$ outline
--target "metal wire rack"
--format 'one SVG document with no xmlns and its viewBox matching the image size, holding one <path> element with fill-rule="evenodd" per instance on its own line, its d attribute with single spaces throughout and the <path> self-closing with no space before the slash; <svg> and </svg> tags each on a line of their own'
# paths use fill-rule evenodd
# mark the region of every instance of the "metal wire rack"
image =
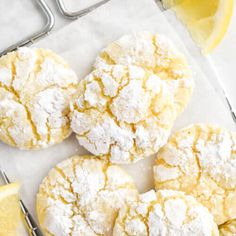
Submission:
<svg viewBox="0 0 236 236">
<path fill-rule="evenodd" d="M 0 57 L 5 54 L 12 51 L 16 50 L 18 47 L 25 46 L 29 44 L 32 44 L 39 39 L 49 34 L 53 27 L 55 22 L 55 18 L 52 12 L 46 3 L 45 0 L 34 0 L 39 6 L 46 18 L 46 23 L 44 27 L 42 29 L 9 47 L 0 53 Z M 85 15 L 99 7 L 110 1 L 111 0 L 101 0 L 101 1 L 86 8 L 78 11 L 72 12 L 68 11 L 65 5 L 63 0 L 56 0 L 57 4 L 62 15 L 67 18 L 71 20 L 74 20 L 79 18 Z M 221 96 L 224 97 L 225 102 L 231 114 L 233 120 L 236 125 L 236 114 L 231 103 L 230 99 L 228 98 L 224 89 L 216 79 L 217 87 L 219 88 Z M 162 0 L 154 0 L 162 11 L 168 10 L 164 7 Z"/>
<path fill-rule="evenodd" d="M 10 52 L 15 50 L 19 47 L 25 46 L 31 44 L 40 39 L 48 35 L 53 28 L 54 27 L 55 19 L 54 15 L 44 0 L 33 0 L 38 4 L 39 8 L 44 15 L 46 19 L 46 23 L 43 28 L 36 32 L 30 35 L 9 47 L 4 50 L 5 51 L 0 52 L 0 57 Z M 63 0 L 55 0 L 61 13 L 64 17 L 71 20 L 75 20 L 89 13 L 94 10 L 110 1 L 111 0 L 103 0 L 84 9 L 78 11 L 72 12 L 68 11 Z M 35 221 L 28 211 L 23 202 L 20 199 L 20 206 L 25 217 L 25 219 L 30 235 L 35 236 L 43 236 L 43 234 L 40 230 Z M 236 115 L 234 111 L 230 101 L 227 96 L 222 86 L 219 84 L 218 86 L 222 95 L 224 96 L 227 105 L 233 119 L 236 125 Z M 7 184 L 11 182 L 10 181 L 7 176 L 5 172 L 0 169 L 0 173 Z M 163 11 L 167 10 L 163 5 L 162 0 L 155 0 L 160 9 Z M 217 81 L 216 79 L 216 83 L 218 83 Z"/>
<path fill-rule="evenodd" d="M 54 15 L 44 0 L 34 0 L 38 5 L 44 15 L 46 19 L 46 23 L 44 27 L 40 30 L 37 32 L 32 34 L 12 45 L 4 50 L 5 51 L 0 52 L 0 57 L 10 52 L 15 50 L 19 47 L 25 46 L 31 44 L 32 44 L 38 40 L 48 35 L 53 28 L 54 27 L 55 19 Z M 62 0 L 56 0 L 59 8 L 63 16 L 72 20 L 78 19 L 78 18 L 83 16 L 106 3 L 111 0 L 104 0 L 88 7 L 79 11 L 75 12 L 68 12 Z M 36 222 L 26 207 L 22 200 L 19 201 L 19 202 L 25 221 L 29 234 L 29 235 L 34 236 L 43 236 L 43 234 Z M 0 169 L 0 173 L 6 185 L 11 183 L 9 179 L 4 171 Z"/>
<path fill-rule="evenodd" d="M 230 113 L 234 123 L 236 124 L 236 113 L 232 105 L 232 103 L 220 81 L 220 79 L 219 77 L 214 70 L 211 63 L 208 62 L 210 61 L 205 60 L 206 62 L 209 66 L 210 69 L 211 67 L 211 72 L 212 80 L 214 80 L 214 86 L 213 86 L 217 91 L 217 92 L 221 97 L 225 105 L 228 109 Z M 159 8 L 163 11 L 165 11 L 169 9 L 163 2 L 163 0 L 155 0 L 155 1 Z M 181 2 L 182 1 L 178 2 L 181 3 Z"/>
<path fill-rule="evenodd" d="M 44 15 L 46 19 L 46 23 L 44 27 L 40 30 L 34 34 L 30 35 L 9 47 L 4 50 L 4 51 L 0 52 L 0 57 L 3 55 L 7 54 L 7 53 L 15 50 L 19 47 L 25 46 L 33 43 L 49 34 L 52 29 L 53 29 L 55 21 L 55 19 L 54 15 L 46 3 L 45 0 L 34 0 L 38 5 Z M 79 18 L 85 15 L 101 6 L 110 1 L 111 0 L 103 0 L 86 8 L 79 11 L 73 12 L 69 12 L 66 7 L 63 1 L 64 0 L 56 0 L 59 9 L 63 16 L 71 20 L 74 20 Z"/>
<path fill-rule="evenodd" d="M 36 222 L 32 216 L 29 212 L 22 200 L 19 200 L 19 204 L 23 215 L 24 216 L 25 224 L 26 224 L 29 235 L 34 236 L 43 236 L 43 234 L 39 227 L 38 226 Z M 3 179 L 5 184 L 10 184 L 11 182 L 5 172 L 0 168 L 0 174 Z"/>
<path fill-rule="evenodd" d="M 1 56 L 9 52 L 13 51 L 19 47 L 27 45 L 33 43 L 39 39 L 47 35 L 52 29 L 54 25 L 55 20 L 54 16 L 52 12 L 44 0 L 35 0 L 36 2 L 39 6 L 45 16 L 47 21 L 46 22 L 45 26 L 42 29 L 35 33 L 31 35 L 30 35 L 16 43 L 4 50 L 5 51 L 0 52 L 0 56 Z"/>
<path fill-rule="evenodd" d="M 103 0 L 84 9 L 74 12 L 72 12 L 68 11 L 65 5 L 63 0 L 56 0 L 57 3 L 61 13 L 67 18 L 71 20 L 74 20 L 79 18 L 85 15 L 101 6 L 110 1 L 111 0 Z"/>
</svg>

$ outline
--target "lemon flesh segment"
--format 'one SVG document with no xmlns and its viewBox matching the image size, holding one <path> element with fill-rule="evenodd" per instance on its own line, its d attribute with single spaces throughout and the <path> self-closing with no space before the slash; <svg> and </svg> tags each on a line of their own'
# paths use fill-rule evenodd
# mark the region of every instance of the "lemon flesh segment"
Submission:
<svg viewBox="0 0 236 236">
<path fill-rule="evenodd" d="M 0 236 L 15 236 L 20 234 L 18 234 L 23 226 L 23 225 L 21 217 L 21 212 L 19 204 L 19 197 L 18 193 L 19 193 L 20 184 L 16 183 L 13 183 L 8 185 L 2 186 L 0 186 Z"/>
<path fill-rule="evenodd" d="M 168 8 L 172 8 L 176 12 L 177 16 L 187 27 L 191 34 L 193 38 L 202 49 L 203 53 L 209 53 L 220 43 L 224 36 L 227 31 L 233 12 L 234 0 L 164 0 L 164 5 Z"/>
</svg>

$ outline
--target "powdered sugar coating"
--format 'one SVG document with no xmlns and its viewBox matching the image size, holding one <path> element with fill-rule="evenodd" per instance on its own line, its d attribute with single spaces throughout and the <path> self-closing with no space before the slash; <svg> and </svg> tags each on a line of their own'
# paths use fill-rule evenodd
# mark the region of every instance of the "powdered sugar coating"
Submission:
<svg viewBox="0 0 236 236">
<path fill-rule="evenodd" d="M 95 70 L 80 82 L 77 99 L 71 106 L 71 124 L 72 130 L 76 133 L 79 143 L 89 151 L 95 155 L 102 155 L 114 163 L 126 163 L 135 162 L 156 152 L 165 144 L 169 135 L 173 122 L 176 117 L 174 99 L 171 86 L 157 76 L 137 66 L 128 66 L 117 65 L 113 66 L 109 66 Z"/>
<path fill-rule="evenodd" d="M 71 70 L 64 60 L 49 50 L 41 49 L 20 48 L 16 51 L 8 54 L 0 58 L 0 139 L 7 144 L 23 149 L 35 149 L 47 147 L 60 142 L 71 134 L 68 113 L 69 115 L 69 100 L 76 91 L 78 80 L 75 72 Z"/>
<path fill-rule="evenodd" d="M 177 50 L 169 39 L 162 35 L 157 34 L 153 35 L 152 33 L 143 31 L 125 35 L 111 43 L 103 50 L 97 58 L 95 64 L 95 68 L 105 67 L 107 65 L 113 65 L 117 64 L 124 65 L 136 65 L 151 71 L 160 78 L 160 79 L 172 84 L 175 96 L 175 107 L 177 114 L 181 113 L 187 104 L 191 96 L 193 88 L 193 81 L 191 71 L 185 57 L 179 52 Z M 173 79 L 177 83 L 172 83 Z"/>
<path fill-rule="evenodd" d="M 43 181 L 37 195 L 37 212 L 40 224 L 46 236 L 57 236 L 80 235 L 86 236 L 107 235 L 111 235 L 112 230 L 115 218 L 119 209 L 123 205 L 125 201 L 133 201 L 138 195 L 133 179 L 124 172 L 120 167 L 111 164 L 96 157 L 90 156 L 75 156 L 58 164 L 55 168 L 50 171 L 48 175 Z"/>
<path fill-rule="evenodd" d="M 144 236 L 155 236 L 159 235 L 166 236 L 215 236 L 219 235 L 218 229 L 213 219 L 213 217 L 206 208 L 199 203 L 192 197 L 188 196 L 181 192 L 168 190 L 161 190 L 156 193 L 153 190 L 141 195 L 137 201 L 131 202 L 120 210 L 113 231 L 113 236 L 120 236 L 133 235 Z"/>
<path fill-rule="evenodd" d="M 154 167 L 154 176 L 156 189 L 171 189 L 183 191 L 197 198 L 201 203 L 207 207 L 214 216 L 216 223 L 219 225 L 236 218 L 236 133 L 230 132 L 224 129 L 214 125 L 201 124 L 197 124 L 181 130 L 172 136 L 166 145 L 160 151 L 157 156 L 156 163 Z"/>
</svg>

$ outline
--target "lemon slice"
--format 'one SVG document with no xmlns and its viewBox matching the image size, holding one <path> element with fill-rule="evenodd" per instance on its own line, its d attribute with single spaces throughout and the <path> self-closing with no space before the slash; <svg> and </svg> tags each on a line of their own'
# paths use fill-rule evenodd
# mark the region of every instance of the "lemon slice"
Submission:
<svg viewBox="0 0 236 236">
<path fill-rule="evenodd" d="M 209 53 L 220 43 L 224 36 L 228 28 L 230 21 L 231 17 L 233 13 L 234 0 L 163 0 L 165 7 L 172 7 L 175 11 L 177 15 L 188 28 L 192 36 L 197 43 L 202 49 L 203 53 Z"/>
<path fill-rule="evenodd" d="M 23 224 L 21 218 L 21 212 L 19 204 L 19 198 L 18 194 L 20 186 L 18 183 L 13 183 L 4 186 L 0 186 L 0 236 L 14 236 L 23 235 Z"/>
</svg>

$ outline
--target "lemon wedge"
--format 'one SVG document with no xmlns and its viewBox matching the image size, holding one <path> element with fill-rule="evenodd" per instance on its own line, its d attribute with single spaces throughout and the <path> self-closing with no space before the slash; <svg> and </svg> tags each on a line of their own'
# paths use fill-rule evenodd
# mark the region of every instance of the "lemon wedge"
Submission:
<svg viewBox="0 0 236 236">
<path fill-rule="evenodd" d="M 193 38 L 197 43 L 201 47 L 204 54 L 211 52 L 221 41 L 227 31 L 233 12 L 234 0 L 163 0 L 164 5 L 168 8 L 172 8 L 176 13 L 177 15 L 188 28 Z"/>
<path fill-rule="evenodd" d="M 20 184 L 16 183 L 12 183 L 4 186 L 0 186 L 0 236 L 13 236 L 24 235 L 20 232 L 23 232 L 23 225 L 21 217 L 21 212 L 19 204 L 19 197 L 18 193 L 19 193 Z"/>
</svg>

